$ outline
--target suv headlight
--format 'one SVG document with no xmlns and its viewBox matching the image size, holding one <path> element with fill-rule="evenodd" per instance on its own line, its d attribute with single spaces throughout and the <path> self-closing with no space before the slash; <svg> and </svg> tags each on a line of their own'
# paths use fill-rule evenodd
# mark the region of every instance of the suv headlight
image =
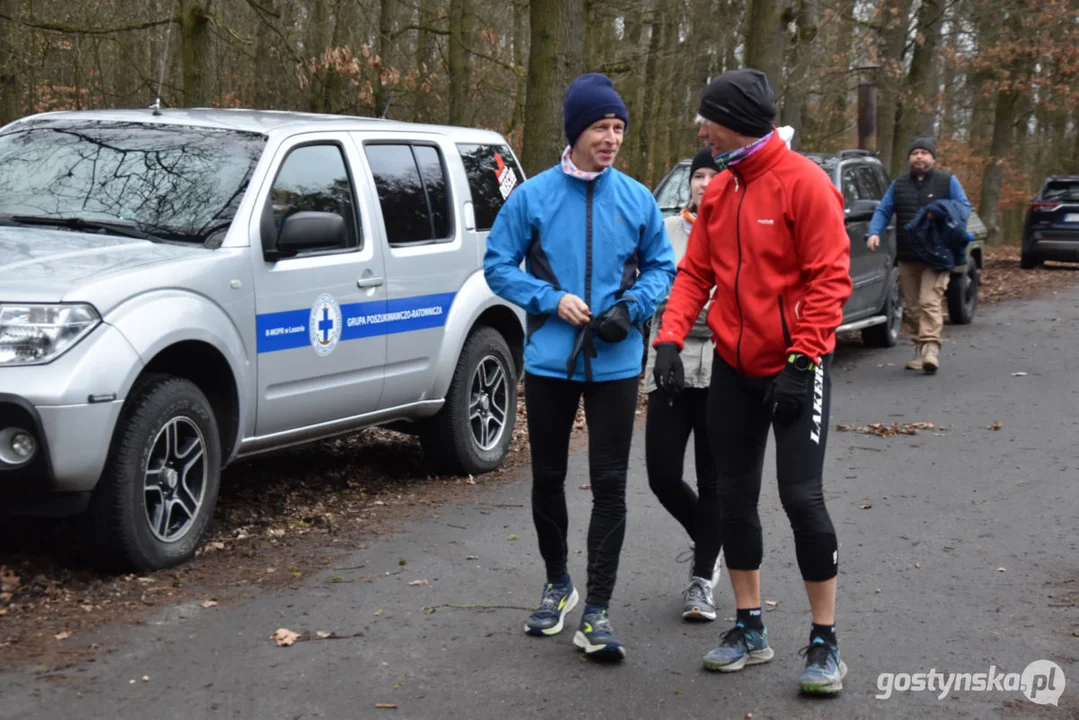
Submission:
<svg viewBox="0 0 1079 720">
<path fill-rule="evenodd" d="M 57 305 L 24 305 L 6 304 L 0 306 L 0 366 L 23 365 L 49 362 L 65 352 L 76 344 L 100 323 L 100 317 L 94 308 L 85 304 Z"/>
</svg>

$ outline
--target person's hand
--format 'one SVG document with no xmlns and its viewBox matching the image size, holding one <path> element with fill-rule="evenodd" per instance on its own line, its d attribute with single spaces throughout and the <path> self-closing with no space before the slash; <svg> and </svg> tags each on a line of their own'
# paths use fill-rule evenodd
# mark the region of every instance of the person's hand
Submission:
<svg viewBox="0 0 1079 720">
<path fill-rule="evenodd" d="M 684 388 L 684 366 L 677 346 L 672 343 L 661 343 L 656 348 L 656 358 L 653 373 L 654 380 L 659 388 L 671 394 L 681 393 Z"/>
<path fill-rule="evenodd" d="M 867 241 L 867 246 L 869 250 L 875 252 L 878 247 L 880 243 L 880 239 L 879 235 L 874 234 L 869 237 Z"/>
<path fill-rule="evenodd" d="M 804 411 L 805 407 L 810 404 L 814 374 L 812 366 L 807 370 L 800 370 L 789 360 L 783 369 L 770 385 L 765 396 L 765 404 L 777 425 L 786 426 L 796 421 Z"/>
<path fill-rule="evenodd" d="M 927 211 L 927 217 L 929 220 L 933 220 L 935 216 L 934 215 L 931 211 Z"/>
<path fill-rule="evenodd" d="M 591 313 L 587 305 L 582 299 L 572 294 L 567 293 L 560 299 L 557 309 L 559 317 L 565 321 L 575 326 L 580 326 L 590 321 L 591 317 Z"/>
<path fill-rule="evenodd" d="M 597 332 L 602 339 L 611 343 L 618 343 L 627 337 L 631 326 L 629 314 L 626 303 L 620 302 L 615 304 L 595 319 Z"/>
</svg>

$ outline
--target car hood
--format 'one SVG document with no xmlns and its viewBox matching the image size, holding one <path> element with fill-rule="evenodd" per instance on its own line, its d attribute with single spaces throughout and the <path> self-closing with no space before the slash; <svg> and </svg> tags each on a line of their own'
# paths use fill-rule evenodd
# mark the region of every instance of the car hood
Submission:
<svg viewBox="0 0 1079 720">
<path fill-rule="evenodd" d="M 196 244 L 189 247 L 109 235 L 37 228 L 0 227 L 0 302 L 60 302 L 68 291 L 89 279 L 151 263 L 166 261 L 212 252 Z"/>
</svg>

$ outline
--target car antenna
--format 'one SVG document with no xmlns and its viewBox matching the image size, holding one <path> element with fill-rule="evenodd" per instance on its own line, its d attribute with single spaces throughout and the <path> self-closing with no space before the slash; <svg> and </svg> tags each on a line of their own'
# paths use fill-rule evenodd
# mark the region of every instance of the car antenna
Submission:
<svg viewBox="0 0 1079 720">
<path fill-rule="evenodd" d="M 172 26 L 174 22 L 170 21 L 166 37 L 166 44 L 164 52 L 161 58 L 160 66 L 159 83 L 154 104 L 150 106 L 153 110 L 153 116 L 160 116 L 161 100 L 161 92 L 163 85 L 163 81 L 165 70 L 165 66 L 167 59 Z"/>
<path fill-rule="evenodd" d="M 391 90 L 388 97 L 386 105 L 380 117 L 382 119 L 386 119 L 391 105 L 394 98 L 394 91 Z"/>
</svg>

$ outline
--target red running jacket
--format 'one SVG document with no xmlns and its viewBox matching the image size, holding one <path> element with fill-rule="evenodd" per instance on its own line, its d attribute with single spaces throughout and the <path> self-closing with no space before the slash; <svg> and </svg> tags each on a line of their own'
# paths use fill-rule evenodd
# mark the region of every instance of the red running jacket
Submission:
<svg viewBox="0 0 1079 720">
<path fill-rule="evenodd" d="M 835 330 L 842 323 L 843 307 L 852 292 L 849 239 L 845 228 L 843 197 L 822 169 L 806 157 L 789 150 L 777 131 L 763 148 L 712 180 L 705 192 L 653 346 L 670 341 L 679 348 L 710 295 L 713 303 L 706 318 L 719 356 L 733 368 L 749 377 L 767 377 L 781 372 L 790 353 L 801 352 L 817 362 L 835 348 Z"/>
</svg>

